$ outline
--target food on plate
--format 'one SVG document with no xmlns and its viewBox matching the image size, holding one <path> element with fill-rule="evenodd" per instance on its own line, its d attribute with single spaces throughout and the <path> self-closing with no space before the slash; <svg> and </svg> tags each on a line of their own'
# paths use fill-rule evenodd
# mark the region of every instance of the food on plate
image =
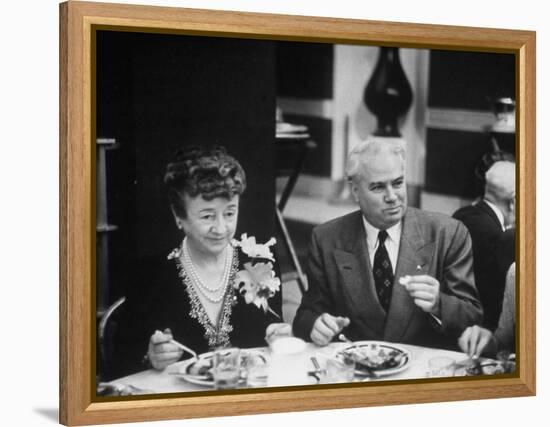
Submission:
<svg viewBox="0 0 550 427">
<path fill-rule="evenodd" d="M 188 376 L 196 377 L 202 381 L 213 381 L 213 358 L 211 353 L 206 353 L 201 355 L 195 360 L 186 365 L 184 372 L 181 373 Z M 246 378 L 246 357 L 255 357 L 263 359 L 264 363 L 266 361 L 266 357 L 264 353 L 260 351 L 242 351 L 242 356 L 240 361 L 241 365 L 241 378 Z"/>
<path fill-rule="evenodd" d="M 352 358 L 356 364 L 356 369 L 372 371 L 387 369 L 398 367 L 403 362 L 403 358 L 407 355 L 405 353 L 397 349 L 371 344 L 373 345 L 359 346 L 351 347 L 343 350 L 342 354 L 346 357 Z"/>
<path fill-rule="evenodd" d="M 211 356 L 206 358 L 199 358 L 194 362 L 188 365 L 186 373 L 190 375 L 200 376 L 204 376 L 212 378 L 213 360 Z"/>
<path fill-rule="evenodd" d="M 511 362 L 493 361 L 488 360 L 488 361 L 479 362 L 475 364 L 471 364 L 465 367 L 465 371 L 466 375 L 470 376 L 481 375 L 494 375 L 501 374 L 510 373 L 514 372 L 515 368 L 515 363 Z"/>
<path fill-rule="evenodd" d="M 471 376 L 479 375 L 483 374 L 483 370 L 479 358 L 475 357 L 465 362 L 465 371 L 466 375 Z"/>
<path fill-rule="evenodd" d="M 506 373 L 506 371 L 503 363 L 498 362 L 495 362 L 491 363 L 482 363 L 481 365 L 483 374 L 489 375 L 493 375 Z"/>
</svg>

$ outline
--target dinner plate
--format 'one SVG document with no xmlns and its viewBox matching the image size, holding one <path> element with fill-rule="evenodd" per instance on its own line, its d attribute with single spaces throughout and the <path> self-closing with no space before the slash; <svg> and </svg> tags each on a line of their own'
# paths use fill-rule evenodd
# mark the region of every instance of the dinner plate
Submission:
<svg viewBox="0 0 550 427">
<path fill-rule="evenodd" d="M 199 355 L 197 359 L 192 358 L 178 363 L 177 371 L 174 374 L 187 382 L 198 385 L 207 386 L 213 386 L 213 378 L 211 374 L 203 375 L 190 374 L 190 369 L 198 363 L 208 365 L 212 368 L 212 362 L 213 352 L 207 352 Z"/>
<path fill-rule="evenodd" d="M 402 347 L 391 343 L 380 341 L 357 341 L 348 345 L 335 352 L 335 356 L 341 357 L 344 353 L 351 354 L 356 358 L 356 375 L 361 376 L 384 376 L 393 375 L 403 371 L 409 367 L 411 359 L 410 352 Z M 361 369 L 358 360 L 364 360 L 369 368 Z"/>
<path fill-rule="evenodd" d="M 190 359 L 177 363 L 177 369 L 174 373 L 176 376 L 192 384 L 210 387 L 214 387 L 214 380 L 212 374 L 210 373 L 203 375 L 190 374 L 190 370 L 198 363 L 207 367 L 208 365 L 212 370 L 214 352 L 209 352 L 198 355 L 197 359 Z M 245 350 L 241 350 L 241 375 L 240 382 L 244 382 L 246 379 L 246 371 L 243 366 L 245 357 L 253 353 L 257 356 L 267 358 L 265 351 L 253 349 L 249 349 Z"/>
</svg>

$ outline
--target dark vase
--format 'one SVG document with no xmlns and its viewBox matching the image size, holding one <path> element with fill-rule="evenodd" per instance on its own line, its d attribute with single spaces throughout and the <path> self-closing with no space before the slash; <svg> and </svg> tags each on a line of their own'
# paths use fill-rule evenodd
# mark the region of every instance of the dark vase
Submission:
<svg viewBox="0 0 550 427">
<path fill-rule="evenodd" d="M 364 92 L 364 101 L 366 106 L 377 118 L 377 128 L 373 134 L 377 136 L 396 137 L 401 137 L 398 126 L 398 119 L 407 112 L 411 105 L 413 96 L 411 87 L 403 70 L 400 60 L 398 48 L 392 47 L 381 47 L 379 53 L 378 62 Z"/>
</svg>

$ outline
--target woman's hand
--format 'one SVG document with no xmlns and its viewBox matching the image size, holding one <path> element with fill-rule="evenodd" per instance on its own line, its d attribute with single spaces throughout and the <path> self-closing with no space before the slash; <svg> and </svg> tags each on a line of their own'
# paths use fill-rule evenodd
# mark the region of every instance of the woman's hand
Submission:
<svg viewBox="0 0 550 427">
<path fill-rule="evenodd" d="M 488 330 L 477 325 L 475 325 L 465 329 L 458 341 L 458 344 L 462 351 L 472 357 L 479 357 L 483 351 L 494 351 L 495 344 L 493 334 Z"/>
<path fill-rule="evenodd" d="M 284 323 L 273 323 L 268 325 L 266 329 L 265 335 L 265 339 L 268 344 L 277 338 L 287 336 L 292 336 L 292 328 L 290 324 Z"/>
<path fill-rule="evenodd" d="M 176 362 L 181 358 L 183 351 L 174 344 L 170 342 L 173 338 L 170 329 L 165 329 L 164 332 L 157 330 L 150 338 L 148 349 L 148 357 L 153 367 L 158 370 L 161 370 L 165 368 L 169 365 Z"/>
<path fill-rule="evenodd" d="M 333 316 L 328 313 L 324 313 L 315 320 L 310 336 L 311 340 L 316 344 L 320 346 L 324 346 L 330 343 L 334 337 L 341 332 L 343 328 L 347 327 L 350 323 L 350 318 L 338 316 L 338 317 Z"/>
</svg>

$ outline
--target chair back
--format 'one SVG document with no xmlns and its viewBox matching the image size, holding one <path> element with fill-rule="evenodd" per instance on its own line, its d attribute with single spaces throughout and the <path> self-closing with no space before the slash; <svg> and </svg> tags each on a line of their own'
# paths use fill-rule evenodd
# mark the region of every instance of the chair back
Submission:
<svg viewBox="0 0 550 427">
<path fill-rule="evenodd" d="M 99 357 L 97 369 L 102 378 L 109 377 L 110 367 L 109 361 L 112 361 L 114 350 L 114 338 L 120 315 L 125 301 L 125 297 L 121 297 L 110 306 L 109 307 L 102 316 L 98 325 L 97 342 L 99 353 Z"/>
</svg>

